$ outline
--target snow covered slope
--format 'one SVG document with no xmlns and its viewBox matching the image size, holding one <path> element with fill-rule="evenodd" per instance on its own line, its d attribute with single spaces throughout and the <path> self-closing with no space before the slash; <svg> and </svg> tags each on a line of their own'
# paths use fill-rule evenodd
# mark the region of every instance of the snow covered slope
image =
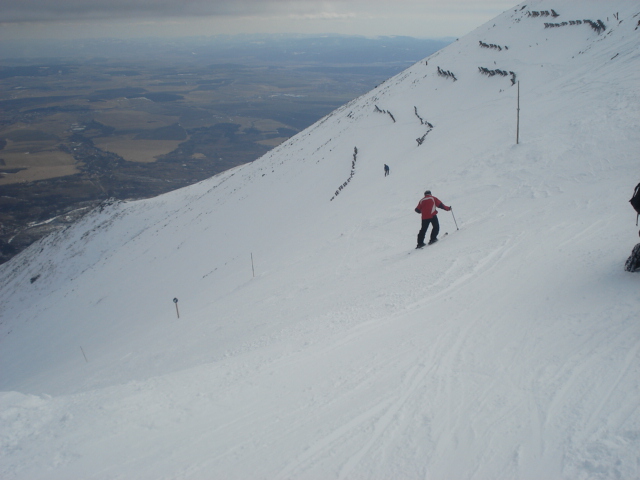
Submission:
<svg viewBox="0 0 640 480">
<path fill-rule="evenodd" d="M 534 0 L 514 8 L 327 117 L 257 161 L 190 187 L 150 200 L 109 205 L 65 231 L 40 242 L 0 268 L 0 476 L 4 479 L 222 478 L 227 479 L 353 479 L 640 478 L 640 275 L 623 272 L 623 264 L 638 239 L 629 197 L 640 178 L 640 4 L 636 1 Z M 413 250 L 420 221 L 413 209 L 427 187 L 454 210 L 459 229 L 448 211 L 439 214 L 444 240 L 421 251 Z M 516 145 L 517 85 L 520 80 L 520 144 Z M 383 164 L 391 166 L 391 175 L 384 178 Z"/>
</svg>

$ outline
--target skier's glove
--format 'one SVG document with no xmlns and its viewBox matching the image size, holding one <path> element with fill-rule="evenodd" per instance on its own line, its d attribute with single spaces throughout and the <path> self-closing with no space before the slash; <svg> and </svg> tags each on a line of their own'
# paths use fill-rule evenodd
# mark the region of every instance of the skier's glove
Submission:
<svg viewBox="0 0 640 480">
<path fill-rule="evenodd" d="M 419 214 L 421 213 L 420 209 L 419 208 L 415 208 L 415 212 Z"/>
</svg>

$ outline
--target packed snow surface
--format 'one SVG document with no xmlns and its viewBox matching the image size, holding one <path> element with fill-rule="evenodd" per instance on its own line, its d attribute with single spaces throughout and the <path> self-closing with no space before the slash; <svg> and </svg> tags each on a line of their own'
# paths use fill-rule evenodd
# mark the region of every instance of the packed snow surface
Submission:
<svg viewBox="0 0 640 480">
<path fill-rule="evenodd" d="M 636 1 L 533 0 L 512 9 L 336 111 L 260 159 L 190 187 L 149 200 L 105 205 L 65 231 L 42 240 L 0 268 L 0 478 L 5 479 L 582 479 L 640 479 L 640 275 L 623 271 L 623 264 L 639 238 L 629 198 L 640 177 L 640 4 Z M 441 242 L 414 251 L 420 219 L 413 210 L 427 188 L 454 211 L 440 211 Z M 520 90 L 519 145 L 516 141 L 518 81 Z"/>
</svg>

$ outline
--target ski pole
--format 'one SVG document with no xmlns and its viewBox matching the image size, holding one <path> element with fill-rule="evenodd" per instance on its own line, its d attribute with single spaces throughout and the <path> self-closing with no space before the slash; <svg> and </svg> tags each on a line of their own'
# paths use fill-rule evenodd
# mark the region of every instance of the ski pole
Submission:
<svg viewBox="0 0 640 480">
<path fill-rule="evenodd" d="M 459 230 L 456 219 L 455 220 L 455 215 L 454 215 L 452 207 L 451 206 L 451 211 L 454 221 L 454 222 L 456 225 L 456 229 Z"/>
</svg>

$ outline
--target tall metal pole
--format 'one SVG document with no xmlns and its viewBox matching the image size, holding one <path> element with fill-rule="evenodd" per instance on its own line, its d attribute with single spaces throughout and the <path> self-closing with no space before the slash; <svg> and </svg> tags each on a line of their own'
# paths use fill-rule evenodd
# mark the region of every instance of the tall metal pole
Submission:
<svg viewBox="0 0 640 480">
<path fill-rule="evenodd" d="M 517 127 L 516 140 L 516 144 L 519 144 L 519 126 L 520 106 L 520 81 L 518 81 L 517 100 Z"/>
</svg>

